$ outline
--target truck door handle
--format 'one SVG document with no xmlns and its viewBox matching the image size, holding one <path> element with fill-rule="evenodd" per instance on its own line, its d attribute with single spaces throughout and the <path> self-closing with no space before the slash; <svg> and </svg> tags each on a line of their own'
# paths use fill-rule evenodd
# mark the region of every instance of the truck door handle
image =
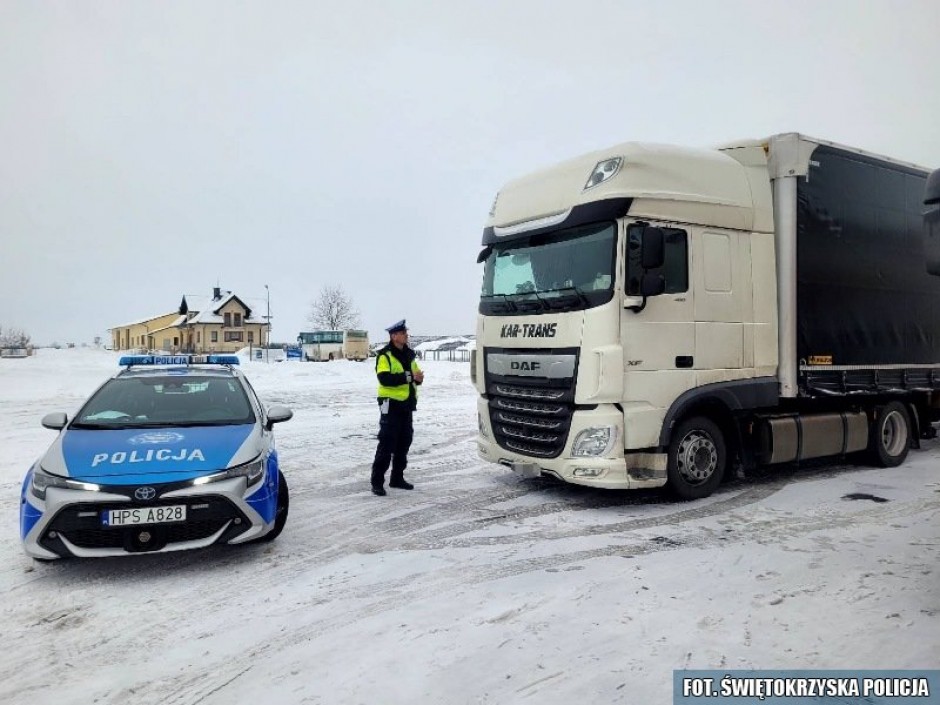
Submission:
<svg viewBox="0 0 940 705">
<path fill-rule="evenodd" d="M 675 359 L 675 366 L 678 368 L 693 368 L 693 356 L 677 356 Z"/>
</svg>

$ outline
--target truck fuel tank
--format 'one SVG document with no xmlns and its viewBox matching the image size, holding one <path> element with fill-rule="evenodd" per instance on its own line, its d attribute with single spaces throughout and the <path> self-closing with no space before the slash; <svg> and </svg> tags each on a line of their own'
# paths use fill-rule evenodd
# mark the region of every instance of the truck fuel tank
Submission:
<svg viewBox="0 0 940 705">
<path fill-rule="evenodd" d="M 845 454 L 864 450 L 868 445 L 868 417 L 864 411 L 781 416 L 766 418 L 761 426 L 760 445 L 761 463 L 772 464 Z"/>
</svg>

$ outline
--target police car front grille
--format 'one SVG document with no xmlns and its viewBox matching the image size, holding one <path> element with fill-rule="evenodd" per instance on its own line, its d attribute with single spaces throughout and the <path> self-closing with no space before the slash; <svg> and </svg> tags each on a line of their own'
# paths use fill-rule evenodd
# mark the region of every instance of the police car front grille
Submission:
<svg viewBox="0 0 940 705">
<path fill-rule="evenodd" d="M 210 520 L 206 521 L 183 522 L 156 526 L 132 526 L 115 529 L 81 529 L 61 533 L 69 542 L 81 548 L 123 548 L 129 535 L 138 534 L 143 531 L 159 532 L 162 545 L 205 539 L 217 532 L 228 522 L 224 520 Z"/>
<path fill-rule="evenodd" d="M 152 533 L 155 537 L 152 550 L 157 550 L 168 544 L 205 539 L 215 533 L 227 523 L 239 520 L 239 527 L 249 528 L 251 524 L 249 520 L 230 500 L 218 495 L 163 499 L 145 504 L 131 502 L 85 503 L 65 506 L 51 521 L 40 542 L 58 553 L 59 543 L 51 534 L 60 534 L 71 543 L 81 548 L 123 548 L 138 551 L 148 550 L 132 540 L 143 531 Z M 187 519 L 181 522 L 124 526 L 120 527 L 104 527 L 101 523 L 101 513 L 111 510 L 139 508 L 143 506 L 165 506 L 187 504 Z M 231 537 L 231 530 L 224 536 Z"/>
</svg>

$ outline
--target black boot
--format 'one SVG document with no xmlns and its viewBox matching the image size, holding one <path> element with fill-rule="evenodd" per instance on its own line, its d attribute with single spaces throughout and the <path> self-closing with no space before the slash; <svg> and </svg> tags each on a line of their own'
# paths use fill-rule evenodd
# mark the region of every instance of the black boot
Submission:
<svg viewBox="0 0 940 705">
<path fill-rule="evenodd" d="M 402 477 L 402 478 L 391 479 L 389 483 L 389 487 L 400 489 L 408 490 L 412 490 L 414 487 L 414 485 L 408 482 Z"/>
<path fill-rule="evenodd" d="M 372 493 L 378 496 L 385 496 L 387 493 L 382 485 L 371 484 L 371 489 Z"/>
</svg>

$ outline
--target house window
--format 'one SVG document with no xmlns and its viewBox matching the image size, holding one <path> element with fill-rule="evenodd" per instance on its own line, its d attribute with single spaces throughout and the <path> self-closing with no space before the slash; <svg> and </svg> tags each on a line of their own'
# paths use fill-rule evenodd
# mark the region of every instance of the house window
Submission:
<svg viewBox="0 0 940 705">
<path fill-rule="evenodd" d="M 224 312 L 224 321 L 223 326 L 226 327 L 231 327 L 232 323 L 231 318 L 231 314 L 230 312 L 226 312 L 225 314 Z"/>
<path fill-rule="evenodd" d="M 196 337 L 196 343 L 199 344 L 201 343 L 201 333 L 198 331 L 197 330 Z"/>
<path fill-rule="evenodd" d="M 238 312 L 237 312 L 235 313 L 234 314 L 234 327 L 241 327 L 242 325 L 242 314 Z"/>
<path fill-rule="evenodd" d="M 252 331 L 248 331 L 250 332 L 247 332 L 247 342 L 249 343 L 253 343 L 254 341 L 254 334 Z"/>
<path fill-rule="evenodd" d="M 227 342 L 239 342 L 243 340 L 243 333 L 240 331 L 226 331 L 224 340 Z"/>
<path fill-rule="evenodd" d="M 211 330 L 211 342 L 213 343 L 217 343 L 218 341 L 218 331 L 213 330 L 212 332 Z"/>
</svg>

